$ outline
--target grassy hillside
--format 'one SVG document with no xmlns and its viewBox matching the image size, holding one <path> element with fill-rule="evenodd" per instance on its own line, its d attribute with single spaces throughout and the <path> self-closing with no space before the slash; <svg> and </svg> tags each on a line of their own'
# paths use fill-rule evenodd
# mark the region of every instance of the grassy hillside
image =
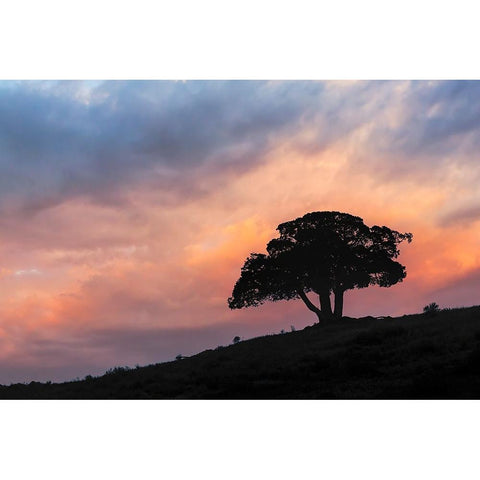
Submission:
<svg viewBox="0 0 480 480">
<path fill-rule="evenodd" d="M 36 382 L 0 387 L 0 398 L 21 399 L 25 398 L 116 399 L 252 399 L 335 398 L 339 399 L 400 398 L 480 398 L 480 306 L 461 309 L 444 310 L 434 316 L 418 315 L 379 319 L 369 317 L 358 319 L 345 318 L 340 321 L 308 327 L 300 331 L 251 339 L 228 347 L 206 351 L 186 359 L 128 370 L 117 368 L 100 377 L 87 377 L 81 381 L 45 384 Z"/>
</svg>

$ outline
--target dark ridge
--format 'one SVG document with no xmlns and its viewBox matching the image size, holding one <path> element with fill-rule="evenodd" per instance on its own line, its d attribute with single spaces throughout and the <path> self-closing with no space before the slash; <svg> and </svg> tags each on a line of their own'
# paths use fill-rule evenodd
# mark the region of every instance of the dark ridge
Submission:
<svg viewBox="0 0 480 480">
<path fill-rule="evenodd" d="M 227 347 L 204 351 L 194 356 L 165 363 L 130 369 L 118 367 L 99 377 L 87 376 L 84 380 L 59 383 L 35 383 L 0 386 L 0 398 L 7 399 L 476 399 L 480 398 L 480 306 L 479 306 L 391 318 L 345 318 L 291 332 L 241 341 Z"/>
</svg>

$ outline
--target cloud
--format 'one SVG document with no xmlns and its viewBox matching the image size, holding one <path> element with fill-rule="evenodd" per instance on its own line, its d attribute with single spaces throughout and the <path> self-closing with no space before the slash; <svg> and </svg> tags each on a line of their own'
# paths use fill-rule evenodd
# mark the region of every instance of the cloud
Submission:
<svg viewBox="0 0 480 480">
<path fill-rule="evenodd" d="M 308 315 L 291 302 L 286 306 L 274 305 L 274 312 L 266 317 L 257 310 L 246 315 L 242 312 L 231 313 L 234 318 L 227 322 L 210 325 L 173 326 L 168 328 L 153 325 L 147 326 L 133 322 L 129 324 L 87 326 L 80 324 L 55 324 L 45 325 L 40 329 L 16 329 L 15 343 L 11 342 L 12 334 L 7 328 L 4 337 L 0 337 L 0 344 L 2 348 L 2 360 L 0 370 L 0 383 L 39 381 L 62 381 L 91 374 L 98 375 L 115 366 L 127 366 L 144 365 L 174 360 L 179 353 L 188 356 L 210 349 L 231 344 L 233 337 L 238 335 L 245 339 L 256 337 L 267 333 L 279 333 L 282 328 L 288 330 L 293 322 L 298 330 L 311 323 Z M 296 311 L 301 313 L 292 321 Z"/>
<path fill-rule="evenodd" d="M 131 201 L 130 192 L 140 186 L 163 192 L 162 204 L 169 205 L 210 193 L 213 185 L 257 167 L 281 143 L 302 154 L 313 154 L 343 144 L 352 160 L 350 168 L 366 171 L 384 172 L 383 178 L 418 175 L 420 171 L 440 177 L 453 154 L 460 165 L 468 164 L 474 177 L 480 175 L 475 157 L 478 147 L 480 115 L 475 107 L 480 88 L 479 82 L 328 82 L 202 81 L 180 82 L 155 81 L 133 82 L 36 82 L 0 83 L 0 144 L 0 212 L 16 211 L 28 216 L 81 196 L 102 205 L 122 206 Z"/>
<path fill-rule="evenodd" d="M 207 170 L 210 175 L 237 174 L 257 166 L 264 156 L 280 142 L 293 141 L 299 150 L 316 152 L 342 139 L 376 115 L 379 106 L 390 91 L 389 84 L 353 83 L 338 87 L 331 83 L 313 82 L 208 81 L 178 82 L 151 81 L 143 82 L 114 82 L 91 84 L 83 82 L 20 82 L 0 89 L 0 185 L 1 189 L 0 208 L 22 208 L 27 213 L 54 206 L 73 197 L 86 196 L 101 204 L 120 203 L 130 188 L 140 184 L 149 184 L 153 188 L 176 192 L 175 201 L 203 192 L 197 185 Z"/>
<path fill-rule="evenodd" d="M 14 273 L 14 275 L 18 276 L 31 275 L 40 275 L 42 272 L 37 269 L 33 268 L 31 269 L 26 269 L 16 270 Z"/>
<path fill-rule="evenodd" d="M 73 196 L 88 195 L 101 202 L 108 202 L 109 195 L 118 200 L 122 189 L 137 182 L 148 180 L 160 188 L 181 189 L 182 182 L 191 180 L 200 166 L 210 163 L 220 168 L 236 163 L 241 168 L 256 162 L 276 136 L 291 125 L 299 122 L 312 91 L 322 90 L 322 85 L 255 82 L 104 82 L 82 95 L 86 88 L 82 82 L 26 82 L 0 89 L 0 135 L 2 204 L 18 201 L 25 209 L 49 207 Z"/>
<path fill-rule="evenodd" d="M 475 105 L 480 93 L 480 82 L 474 81 L 420 82 L 412 82 L 412 87 L 407 97 L 407 107 L 408 115 L 403 126 L 394 136 L 395 142 L 408 154 L 426 153 L 435 156 L 443 157 L 453 152 L 472 153 L 478 146 L 478 132 L 480 128 L 480 113 Z"/>
<path fill-rule="evenodd" d="M 429 292 L 429 298 L 433 301 L 437 302 L 442 308 L 449 307 L 457 307 L 470 306 L 472 303 L 472 299 L 478 303 L 478 292 L 480 292 L 480 268 L 476 268 L 451 281 L 446 285 L 441 288 L 433 289 Z"/>
<path fill-rule="evenodd" d="M 469 205 L 457 208 L 449 211 L 442 215 L 440 219 L 440 225 L 447 227 L 457 225 L 467 225 L 480 220 L 480 205 L 476 204 L 477 205 Z"/>
</svg>

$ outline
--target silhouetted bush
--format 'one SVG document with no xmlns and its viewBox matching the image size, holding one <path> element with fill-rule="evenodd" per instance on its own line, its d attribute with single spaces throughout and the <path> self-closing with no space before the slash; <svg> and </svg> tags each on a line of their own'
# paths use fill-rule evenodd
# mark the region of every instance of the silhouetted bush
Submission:
<svg viewBox="0 0 480 480">
<path fill-rule="evenodd" d="M 233 344 L 238 344 L 241 340 L 239 336 L 235 336 L 233 340 Z"/>
<path fill-rule="evenodd" d="M 440 309 L 437 303 L 433 302 L 424 307 L 423 309 L 423 313 L 426 315 L 432 316 L 437 314 L 440 310 Z"/>
<path fill-rule="evenodd" d="M 183 355 L 179 354 L 175 357 L 177 361 L 178 360 L 182 360 L 184 358 Z"/>
</svg>

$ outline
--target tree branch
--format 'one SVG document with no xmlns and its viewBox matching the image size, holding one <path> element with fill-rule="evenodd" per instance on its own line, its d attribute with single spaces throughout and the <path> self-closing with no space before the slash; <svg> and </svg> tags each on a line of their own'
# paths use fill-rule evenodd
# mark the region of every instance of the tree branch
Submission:
<svg viewBox="0 0 480 480">
<path fill-rule="evenodd" d="M 305 290 L 298 288 L 297 292 L 300 297 L 304 302 L 308 309 L 315 313 L 318 317 L 320 321 L 321 318 L 322 320 L 326 319 L 325 315 L 323 313 L 317 306 L 313 304 L 304 291 Z"/>
</svg>

